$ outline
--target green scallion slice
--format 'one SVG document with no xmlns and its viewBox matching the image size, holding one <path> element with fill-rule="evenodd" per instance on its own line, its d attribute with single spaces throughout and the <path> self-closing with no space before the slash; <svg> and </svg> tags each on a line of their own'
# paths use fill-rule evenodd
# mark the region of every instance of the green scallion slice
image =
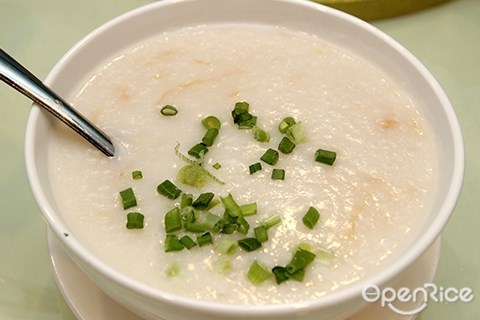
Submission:
<svg viewBox="0 0 480 320">
<path fill-rule="evenodd" d="M 203 143 L 199 143 L 195 145 L 186 153 L 198 159 L 202 159 L 204 156 L 208 151 L 208 150 L 207 146 Z"/>
<path fill-rule="evenodd" d="M 290 278 L 288 273 L 285 267 L 279 266 L 275 266 L 272 270 L 272 272 L 275 277 L 276 282 L 277 284 L 281 284 L 282 283 Z"/>
<path fill-rule="evenodd" d="M 249 166 L 249 170 L 250 174 L 252 174 L 258 171 L 262 170 L 262 166 L 260 162 L 256 162 L 258 163 L 255 163 Z"/>
<path fill-rule="evenodd" d="M 211 128 L 215 128 L 215 129 L 219 130 L 221 126 L 221 123 L 219 119 L 214 116 L 208 116 L 202 120 L 202 123 L 207 130 Z"/>
<path fill-rule="evenodd" d="M 316 255 L 309 251 L 299 248 L 297 248 L 290 262 L 287 264 L 286 269 L 289 275 L 291 275 L 298 271 L 298 270 L 303 269 L 315 259 Z"/>
<path fill-rule="evenodd" d="M 320 215 L 317 209 L 313 207 L 309 207 L 308 211 L 305 214 L 302 219 L 303 224 L 310 229 L 313 229 L 320 217 Z"/>
<path fill-rule="evenodd" d="M 238 240 L 238 243 L 241 248 L 249 252 L 253 251 L 260 248 L 262 246 L 260 242 L 255 238 L 254 238 L 248 237 L 250 238 L 246 238 Z"/>
<path fill-rule="evenodd" d="M 238 242 L 235 240 L 227 238 L 225 238 L 216 243 L 215 249 L 221 253 L 231 255 L 229 254 L 233 254 L 238 246 Z"/>
<path fill-rule="evenodd" d="M 281 133 L 286 133 L 287 129 L 291 126 L 295 124 L 297 122 L 291 117 L 286 117 L 280 122 L 278 128 Z"/>
<path fill-rule="evenodd" d="M 261 243 L 268 241 L 268 237 L 267 228 L 263 225 L 261 225 L 254 228 L 254 230 L 255 238 Z"/>
<path fill-rule="evenodd" d="M 162 195 L 168 198 L 173 200 L 179 197 L 182 192 L 179 188 L 177 188 L 170 180 L 166 180 L 157 186 L 157 192 Z"/>
<path fill-rule="evenodd" d="M 289 278 L 296 281 L 301 282 L 302 282 L 305 276 L 305 270 L 306 269 L 302 268 L 292 274 L 289 274 Z"/>
<path fill-rule="evenodd" d="M 270 135 L 264 130 L 257 126 L 254 126 L 252 132 L 253 136 L 256 141 L 262 142 L 266 142 L 270 141 Z"/>
<path fill-rule="evenodd" d="M 257 213 L 257 203 L 255 202 L 253 203 L 245 204 L 241 206 L 240 207 L 242 214 L 243 217 L 254 215 Z"/>
<path fill-rule="evenodd" d="M 201 223 L 202 224 L 209 230 L 215 233 L 217 233 L 221 232 L 224 226 L 224 220 L 220 217 L 216 215 L 209 212 L 207 212 Z"/>
<path fill-rule="evenodd" d="M 209 232 L 205 232 L 205 233 L 199 236 L 197 236 L 197 242 L 200 247 L 213 243 L 213 239 L 210 233 Z"/>
<path fill-rule="evenodd" d="M 193 201 L 193 196 L 192 194 L 188 194 L 184 193 L 181 195 L 180 208 L 184 208 L 192 205 Z"/>
<path fill-rule="evenodd" d="M 187 206 L 180 209 L 180 213 L 181 219 L 184 223 L 189 222 L 195 222 L 197 218 L 198 212 L 191 206 Z"/>
<path fill-rule="evenodd" d="M 124 210 L 128 209 L 137 205 L 137 201 L 134 193 L 132 188 L 128 188 L 119 192 L 122 202 L 123 208 Z"/>
<path fill-rule="evenodd" d="M 195 209 L 199 210 L 203 210 L 207 208 L 209 204 L 214 197 L 214 194 L 210 192 L 206 192 L 199 195 L 199 197 L 194 201 L 192 205 Z"/>
<path fill-rule="evenodd" d="M 136 212 L 131 212 L 127 214 L 127 218 L 126 227 L 128 229 L 142 229 L 144 226 L 144 215 L 140 213 Z"/>
<path fill-rule="evenodd" d="M 169 277 L 173 277 L 177 276 L 180 272 L 180 266 L 176 263 L 171 263 L 165 270 L 165 274 Z"/>
<path fill-rule="evenodd" d="M 293 142 L 287 137 L 283 137 L 280 143 L 279 142 L 278 150 L 284 154 L 289 154 L 294 150 L 295 146 L 296 146 L 294 142 Z"/>
<path fill-rule="evenodd" d="M 241 210 L 239 206 L 235 201 L 233 198 L 233 197 L 230 193 L 225 197 L 220 197 L 221 200 L 226 210 L 232 217 L 236 217 L 241 215 Z"/>
<path fill-rule="evenodd" d="M 298 122 L 288 127 L 286 131 L 286 135 L 290 140 L 296 144 L 299 144 L 306 141 L 307 140 L 307 136 L 302 123 Z"/>
<path fill-rule="evenodd" d="M 272 216 L 263 221 L 262 224 L 263 225 L 268 229 L 280 223 L 281 222 L 281 218 L 279 214 L 276 214 Z"/>
<path fill-rule="evenodd" d="M 162 115 L 167 116 L 173 116 L 177 115 L 178 111 L 177 108 L 171 105 L 164 105 L 166 106 L 162 107 L 160 111 Z"/>
<path fill-rule="evenodd" d="M 217 162 L 218 163 L 213 164 L 212 166 L 213 168 L 218 170 L 219 169 L 221 168 L 221 164 Z"/>
<path fill-rule="evenodd" d="M 279 157 L 279 153 L 275 150 L 270 148 L 261 156 L 260 160 L 264 161 L 266 163 L 271 165 L 275 165 L 278 161 Z"/>
<path fill-rule="evenodd" d="M 274 168 L 272 171 L 271 178 L 273 180 L 284 180 L 285 178 L 285 170 L 283 169 Z"/>
<path fill-rule="evenodd" d="M 247 234 L 250 227 L 249 223 L 248 222 L 244 217 L 240 215 L 236 219 L 237 230 L 238 232 L 243 234 Z"/>
<path fill-rule="evenodd" d="M 215 128 L 209 128 L 205 134 L 202 139 L 202 143 L 206 146 L 212 146 L 217 136 L 218 136 L 219 130 Z"/>
<path fill-rule="evenodd" d="M 164 217 L 164 221 L 165 229 L 166 233 L 170 233 L 181 230 L 182 226 L 182 221 L 181 217 L 180 210 L 177 206 L 166 213 Z"/>
<path fill-rule="evenodd" d="M 183 243 L 179 240 L 177 236 L 173 234 L 167 234 L 166 237 L 164 245 L 164 248 L 165 252 L 180 251 L 184 249 L 184 247 Z"/>
<path fill-rule="evenodd" d="M 336 159 L 336 152 L 331 151 L 322 149 L 318 149 L 315 153 L 315 161 L 330 165 L 334 165 L 333 164 Z"/>
<path fill-rule="evenodd" d="M 198 244 L 186 234 L 179 239 L 182 244 L 183 244 L 185 248 L 190 249 L 196 246 Z"/>
<path fill-rule="evenodd" d="M 270 278 L 272 274 L 270 272 L 264 265 L 255 260 L 249 268 L 248 272 L 247 273 L 247 278 L 252 284 L 257 285 L 258 285 Z"/>
<path fill-rule="evenodd" d="M 187 231 L 194 233 L 203 233 L 207 231 L 208 230 L 206 226 L 205 225 L 201 223 L 191 222 L 186 222 L 184 225 L 184 229 Z"/>
<path fill-rule="evenodd" d="M 142 171 L 138 170 L 134 170 L 133 172 L 132 170 L 132 178 L 135 180 L 139 180 L 143 178 L 143 174 Z"/>
</svg>

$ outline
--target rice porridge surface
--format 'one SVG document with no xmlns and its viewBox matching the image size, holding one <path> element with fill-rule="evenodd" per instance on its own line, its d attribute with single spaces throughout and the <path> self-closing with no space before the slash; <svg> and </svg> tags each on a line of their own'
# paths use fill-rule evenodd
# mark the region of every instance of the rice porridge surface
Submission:
<svg viewBox="0 0 480 320">
<path fill-rule="evenodd" d="M 116 140 L 117 156 L 109 159 L 76 137 L 61 125 L 56 126 L 49 152 L 51 186 L 69 228 L 68 232 L 108 264 L 128 275 L 150 285 L 193 298 L 243 304 L 270 304 L 294 302 L 322 296 L 376 272 L 403 251 L 421 227 L 430 206 L 437 173 L 437 151 L 432 131 L 415 102 L 384 74 L 371 64 L 312 35 L 272 26 L 226 24 L 189 27 L 161 34 L 119 54 L 93 73 L 71 97 L 72 104 Z M 215 246 L 222 238 L 241 239 L 243 234 L 214 234 L 214 244 L 175 252 L 165 252 L 164 215 L 178 202 L 157 194 L 156 186 L 167 178 L 184 192 L 197 196 L 203 192 L 213 192 L 217 198 L 231 193 L 239 205 L 257 201 L 258 213 L 248 218 L 251 227 L 247 236 L 252 236 L 253 227 L 274 214 L 280 214 L 282 222 L 268 230 L 269 240 L 255 251 L 247 252 L 239 248 L 231 255 L 219 253 Z M 255 259 L 269 268 L 289 263 L 294 247 L 305 241 L 315 250 L 324 247 L 335 254 L 332 260 L 315 259 L 307 268 L 303 282 L 287 281 L 279 285 L 271 278 L 256 286 L 247 280 L 246 273 Z M 175 154 L 175 146 L 184 154 L 203 137 L 205 130 L 200 120 L 211 114 L 219 118 L 222 124 L 219 135 L 205 156 L 203 166 L 225 184 L 210 181 L 202 190 L 177 181 L 177 173 L 186 163 Z M 276 149 L 283 136 L 277 128 L 280 121 L 289 115 L 303 124 L 308 140 L 297 145 L 291 154 L 281 154 L 275 167 L 262 162 L 262 171 L 250 175 L 248 166 L 258 161 L 267 148 Z M 271 134 L 270 142 L 255 141 L 250 130 L 239 130 L 230 113 L 238 100 L 250 103 L 250 112 L 258 117 L 257 124 Z M 145 215 L 144 229 L 128 230 L 125 225 L 126 214 L 132 210 Z M 314 153 L 320 148 L 336 151 L 338 157 L 332 166 L 314 162 Z M 118 193 L 129 187 L 133 188 L 139 205 L 125 212 Z M 310 206 L 317 208 L 322 216 L 312 231 L 304 226 L 301 219 Z M 162 116 L 159 109 L 168 104 L 176 106 L 179 114 L 170 117 Z M 285 180 L 271 180 L 272 168 L 285 168 Z M 141 169 L 144 179 L 134 181 L 130 173 Z M 223 214 L 221 203 L 211 210 Z M 211 166 L 216 163 L 222 164 L 218 171 Z M 172 265 L 179 273 L 171 276 Z"/>
</svg>

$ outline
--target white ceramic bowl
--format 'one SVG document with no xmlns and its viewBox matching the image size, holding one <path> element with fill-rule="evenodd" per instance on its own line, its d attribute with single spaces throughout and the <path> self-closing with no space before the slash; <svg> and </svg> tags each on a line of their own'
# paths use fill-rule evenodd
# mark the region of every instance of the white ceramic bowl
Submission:
<svg viewBox="0 0 480 320">
<path fill-rule="evenodd" d="M 361 296 L 362 289 L 368 284 L 386 284 L 393 280 L 418 258 L 436 239 L 452 213 L 459 195 L 463 178 L 464 160 L 462 136 L 452 107 L 438 83 L 420 62 L 405 49 L 385 34 L 368 24 L 341 12 L 305 0 L 167 0 L 153 3 L 116 18 L 92 32 L 71 49 L 58 63 L 50 73 L 45 82 L 61 95 L 68 96 L 78 82 L 112 54 L 153 35 L 171 28 L 217 22 L 248 22 L 280 25 L 317 35 L 324 39 L 347 49 L 379 66 L 418 100 L 427 119 L 432 123 L 441 154 L 439 183 L 433 210 L 425 213 L 428 217 L 422 233 L 413 241 L 413 245 L 392 264 L 373 276 L 327 295 L 321 299 L 291 304 L 259 306 L 230 305 L 189 299 L 156 289 L 128 278 L 105 264 L 93 255 L 73 236 L 63 237 L 64 230 L 68 230 L 56 205 L 55 196 L 50 188 L 47 170 L 47 147 L 52 119 L 34 105 L 29 118 L 26 133 L 26 166 L 32 191 L 48 225 L 61 242 L 65 250 L 89 277 L 106 293 L 123 305 L 148 319 L 216 320 L 231 319 L 331 319 L 344 319 L 358 310 L 364 303 Z"/>
</svg>

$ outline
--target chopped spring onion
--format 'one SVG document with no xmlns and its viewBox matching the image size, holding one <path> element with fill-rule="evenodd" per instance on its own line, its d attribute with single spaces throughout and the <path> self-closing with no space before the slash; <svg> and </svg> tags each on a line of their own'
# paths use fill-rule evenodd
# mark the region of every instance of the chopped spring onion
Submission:
<svg viewBox="0 0 480 320">
<path fill-rule="evenodd" d="M 202 120 L 202 123 L 207 130 L 211 128 L 215 128 L 218 130 L 219 130 L 221 126 L 221 121 L 220 123 L 219 119 L 214 116 L 208 116 Z"/>
<path fill-rule="evenodd" d="M 233 254 L 238 246 L 238 242 L 234 240 L 227 238 L 221 240 L 216 244 L 215 249 L 221 253 L 226 254 Z"/>
<path fill-rule="evenodd" d="M 249 170 L 250 174 L 252 174 L 258 171 L 262 170 L 262 166 L 260 162 L 256 162 L 258 163 L 255 163 L 249 166 Z"/>
<path fill-rule="evenodd" d="M 257 285 L 261 284 L 263 282 L 271 277 L 271 274 L 269 270 L 262 264 L 255 260 L 250 267 L 247 273 L 247 278 L 252 284 Z"/>
<path fill-rule="evenodd" d="M 323 163 L 330 165 L 334 165 L 333 164 L 336 158 L 336 152 L 331 151 L 322 149 L 318 149 L 315 153 L 315 161 Z"/>
<path fill-rule="evenodd" d="M 260 242 L 255 238 L 253 238 L 249 237 L 251 238 L 246 238 L 239 240 L 238 241 L 239 246 L 243 249 L 249 252 L 252 251 L 253 251 L 261 247 L 262 246 Z"/>
<path fill-rule="evenodd" d="M 305 214 L 302 219 L 303 224 L 310 229 L 313 229 L 320 217 L 320 215 L 317 209 L 313 207 L 309 207 L 308 211 Z"/>
<path fill-rule="evenodd" d="M 193 196 L 192 194 L 188 194 L 184 193 L 181 195 L 180 208 L 184 208 L 192 205 L 193 201 Z"/>
<path fill-rule="evenodd" d="M 257 126 L 254 126 L 253 129 L 252 133 L 255 140 L 261 142 L 266 142 L 270 141 L 270 135 L 264 130 Z"/>
<path fill-rule="evenodd" d="M 261 225 L 256 227 L 255 226 L 254 231 L 255 237 L 260 243 L 268 241 L 268 237 L 267 228 L 263 225 Z"/>
<path fill-rule="evenodd" d="M 294 124 L 287 128 L 286 132 L 286 136 L 296 144 L 298 144 L 306 141 L 307 140 L 307 136 L 302 123 L 298 122 Z"/>
<path fill-rule="evenodd" d="M 244 217 L 240 215 L 236 219 L 237 230 L 238 232 L 243 234 L 247 234 L 250 227 L 249 223 L 248 222 Z"/>
<path fill-rule="evenodd" d="M 196 242 L 187 235 L 184 235 L 179 239 L 181 243 L 186 247 L 184 248 L 190 249 L 197 245 Z"/>
<path fill-rule="evenodd" d="M 213 198 L 215 199 L 212 199 L 208 205 L 207 210 L 211 209 L 213 208 L 221 202 L 218 198 Z"/>
<path fill-rule="evenodd" d="M 242 214 L 243 217 L 254 215 L 257 213 L 257 203 L 255 202 L 253 203 L 251 203 L 240 206 L 240 207 Z"/>
<path fill-rule="evenodd" d="M 224 220 L 220 217 L 216 215 L 209 212 L 207 212 L 201 223 L 202 224 L 209 230 L 215 233 L 217 233 L 221 232 L 224 226 Z"/>
<path fill-rule="evenodd" d="M 143 178 L 143 174 L 142 171 L 138 170 L 134 170 L 136 171 L 132 171 L 132 178 L 135 180 L 139 180 Z"/>
<path fill-rule="evenodd" d="M 316 255 L 313 253 L 309 251 L 305 250 L 301 248 L 297 248 L 290 262 L 286 265 L 287 272 L 291 275 L 298 271 L 298 270 L 303 269 L 315 259 Z"/>
<path fill-rule="evenodd" d="M 248 102 L 243 101 L 242 102 L 238 102 L 236 103 L 233 111 L 232 110 L 232 115 L 234 123 L 237 124 L 239 129 L 249 129 L 253 128 L 256 124 L 257 118 L 258 117 L 254 116 L 248 112 L 249 106 Z"/>
<path fill-rule="evenodd" d="M 268 218 L 262 222 L 262 226 L 263 225 L 268 229 L 280 223 L 281 221 L 281 219 L 279 213 Z"/>
<path fill-rule="evenodd" d="M 183 167 L 179 170 L 177 174 L 177 178 L 181 183 L 195 187 L 199 188 L 204 187 L 208 180 L 208 176 L 205 170 L 200 166 L 196 164 L 190 164 Z"/>
<path fill-rule="evenodd" d="M 276 282 L 278 284 L 280 284 L 290 278 L 285 267 L 279 266 L 275 266 L 272 270 L 273 275 L 275 276 Z"/>
<path fill-rule="evenodd" d="M 301 282 L 302 282 L 305 276 L 305 268 L 301 269 L 292 274 L 289 274 L 289 278 L 296 281 Z"/>
<path fill-rule="evenodd" d="M 164 248 L 165 252 L 180 251 L 184 249 L 184 247 L 183 243 L 179 240 L 177 236 L 173 234 L 167 234 L 166 237 L 164 245 Z"/>
<path fill-rule="evenodd" d="M 221 233 L 226 234 L 233 234 L 238 229 L 238 225 L 237 224 L 229 223 L 225 223 L 223 228 L 221 232 Z"/>
<path fill-rule="evenodd" d="M 206 146 L 212 146 L 217 136 L 218 136 L 219 130 L 215 128 L 209 128 L 205 134 L 202 139 L 202 143 Z"/>
<path fill-rule="evenodd" d="M 202 159 L 204 156 L 208 151 L 208 150 L 207 146 L 203 143 L 199 143 L 195 145 L 186 153 L 198 159 Z"/>
<path fill-rule="evenodd" d="M 180 272 L 180 266 L 178 264 L 174 263 L 170 264 L 165 270 L 165 274 L 169 277 L 173 277 L 178 275 Z"/>
<path fill-rule="evenodd" d="M 272 171 L 271 179 L 274 180 L 284 180 L 285 178 L 285 170 L 283 169 L 274 168 Z"/>
<path fill-rule="evenodd" d="M 179 188 L 177 188 L 170 180 L 166 180 L 157 186 L 157 192 L 162 195 L 168 198 L 173 200 L 178 198 L 182 192 Z"/>
<path fill-rule="evenodd" d="M 166 233 L 171 233 L 182 229 L 182 221 L 181 217 L 180 210 L 177 206 L 166 213 L 164 217 L 164 221 L 165 229 Z"/>
<path fill-rule="evenodd" d="M 236 115 L 239 115 L 244 113 L 248 113 L 249 109 L 249 103 L 245 101 L 240 101 L 242 102 L 237 102 L 234 107 L 233 113 Z"/>
<path fill-rule="evenodd" d="M 316 255 L 318 256 L 320 262 L 325 265 L 331 265 L 332 260 L 336 257 L 335 256 L 334 252 L 326 248 L 320 246 L 316 251 Z"/>
<path fill-rule="evenodd" d="M 283 137 L 280 143 L 279 142 L 278 150 L 284 154 L 289 154 L 292 152 L 296 145 L 287 137 Z"/>
<path fill-rule="evenodd" d="M 199 165 L 194 163 L 192 163 L 181 168 L 177 174 L 177 178 L 181 183 L 195 187 L 200 188 L 204 186 L 208 181 L 210 179 L 222 185 L 225 183 L 213 175 L 208 171 Z"/>
<path fill-rule="evenodd" d="M 181 219 L 183 222 L 195 222 L 197 218 L 198 212 L 191 206 L 187 206 L 185 207 L 180 209 L 180 213 Z"/>
<path fill-rule="evenodd" d="M 239 206 L 235 201 L 233 198 L 233 197 L 230 193 L 225 197 L 220 197 L 221 200 L 226 210 L 229 214 L 229 215 L 233 217 L 237 217 L 241 215 L 241 210 Z"/>
<path fill-rule="evenodd" d="M 232 264 L 230 259 L 225 257 L 223 257 L 214 262 L 212 270 L 220 274 L 226 274 L 229 272 L 230 272 Z"/>
<path fill-rule="evenodd" d="M 286 133 L 287 129 L 296 123 L 296 121 L 291 117 L 286 117 L 280 122 L 278 128 L 281 133 Z"/>
<path fill-rule="evenodd" d="M 184 225 L 185 230 L 190 232 L 197 233 L 202 233 L 207 231 L 208 230 L 206 226 L 204 224 L 200 223 L 190 222 L 186 222 Z"/>
<path fill-rule="evenodd" d="M 221 168 L 221 164 L 217 162 L 218 163 L 213 164 L 212 166 L 213 168 L 218 170 L 219 169 Z"/>
<path fill-rule="evenodd" d="M 123 208 L 124 210 L 128 209 L 137 205 L 137 201 L 134 193 L 132 188 L 127 188 L 119 193 L 122 201 Z"/>
<path fill-rule="evenodd" d="M 197 236 L 197 242 L 200 247 L 213 243 L 213 239 L 210 233 L 209 232 L 205 232 L 205 233 L 199 236 Z"/>
<path fill-rule="evenodd" d="M 208 193 L 204 193 L 200 194 L 198 198 L 194 201 L 192 205 L 195 209 L 199 210 L 203 210 L 207 208 L 210 202 L 214 197 L 214 194 L 210 192 L 206 192 Z"/>
<path fill-rule="evenodd" d="M 135 212 L 131 212 L 127 214 L 127 219 L 126 228 L 129 229 L 142 229 L 144 226 L 144 215 L 140 214 L 142 213 Z"/>
<path fill-rule="evenodd" d="M 165 105 L 160 111 L 162 115 L 167 116 L 175 116 L 178 112 L 177 108 L 171 105 Z"/>
<path fill-rule="evenodd" d="M 276 150 L 269 148 L 262 156 L 260 159 L 261 160 L 268 164 L 273 165 L 275 165 L 278 161 L 279 157 L 279 153 Z"/>
</svg>

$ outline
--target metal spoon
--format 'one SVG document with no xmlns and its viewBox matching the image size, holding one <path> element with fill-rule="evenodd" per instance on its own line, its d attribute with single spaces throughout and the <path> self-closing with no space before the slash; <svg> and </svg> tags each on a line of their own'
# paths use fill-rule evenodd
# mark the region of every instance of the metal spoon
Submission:
<svg viewBox="0 0 480 320">
<path fill-rule="evenodd" d="M 0 48 L 0 79 L 15 89 L 35 102 L 70 127 L 103 153 L 109 157 L 113 157 L 115 153 L 115 149 L 109 137 L 79 113 L 69 104 L 56 94 L 25 68 Z"/>
</svg>

